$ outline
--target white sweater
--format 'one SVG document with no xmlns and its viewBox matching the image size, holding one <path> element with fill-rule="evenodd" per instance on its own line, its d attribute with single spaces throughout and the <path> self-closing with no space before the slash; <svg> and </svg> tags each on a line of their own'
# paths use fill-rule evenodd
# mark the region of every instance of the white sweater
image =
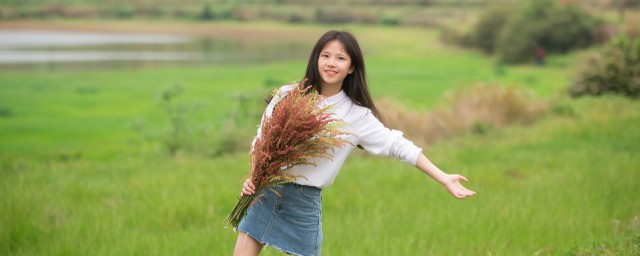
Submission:
<svg viewBox="0 0 640 256">
<path fill-rule="evenodd" d="M 335 148 L 332 153 L 334 159 L 319 158 L 314 161 L 317 165 L 307 165 L 295 166 L 285 171 L 295 175 L 301 175 L 295 182 L 299 184 L 317 187 L 323 189 L 329 187 L 334 181 L 345 160 L 357 145 L 361 145 L 369 154 L 391 156 L 401 161 L 415 166 L 422 149 L 403 137 L 402 132 L 386 128 L 373 114 L 370 109 L 357 105 L 341 90 L 338 94 L 325 98 L 325 103 L 333 105 L 330 111 L 334 113 L 333 118 L 342 120 L 348 125 L 342 129 L 354 135 L 345 137 L 352 145 L 348 144 L 341 148 Z M 276 104 L 292 89 L 294 85 L 286 85 L 279 88 L 280 93 L 277 93 L 268 105 L 263 116 L 270 117 Z M 258 137 L 262 128 L 258 127 Z"/>
</svg>

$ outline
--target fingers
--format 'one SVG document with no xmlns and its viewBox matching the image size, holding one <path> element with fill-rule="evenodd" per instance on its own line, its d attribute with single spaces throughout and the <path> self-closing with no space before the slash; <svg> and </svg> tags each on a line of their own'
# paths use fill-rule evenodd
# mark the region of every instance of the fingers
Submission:
<svg viewBox="0 0 640 256">
<path fill-rule="evenodd" d="M 474 193 L 469 193 L 459 192 L 461 193 L 457 193 L 453 195 L 458 199 L 463 199 L 467 197 L 469 197 L 475 195 Z"/>
<path fill-rule="evenodd" d="M 468 179 L 465 177 L 461 175 L 457 175 L 459 179 L 465 182 L 468 182 Z"/>
<path fill-rule="evenodd" d="M 241 196 L 250 195 L 255 193 L 255 186 L 251 181 L 250 179 L 246 179 L 243 185 L 243 187 L 241 192 Z"/>
<path fill-rule="evenodd" d="M 466 188 L 459 183 L 457 183 L 453 188 L 451 192 L 451 194 L 455 197 L 459 199 L 462 199 L 471 196 L 473 196 L 477 193 L 474 191 L 472 191 Z"/>
<path fill-rule="evenodd" d="M 246 182 L 252 190 L 255 190 L 255 186 L 252 182 L 251 179 L 247 179 Z"/>
<path fill-rule="evenodd" d="M 465 197 L 472 196 L 476 194 L 476 192 L 469 190 L 464 190 L 465 191 L 461 191 L 459 194 L 460 196 Z"/>
</svg>

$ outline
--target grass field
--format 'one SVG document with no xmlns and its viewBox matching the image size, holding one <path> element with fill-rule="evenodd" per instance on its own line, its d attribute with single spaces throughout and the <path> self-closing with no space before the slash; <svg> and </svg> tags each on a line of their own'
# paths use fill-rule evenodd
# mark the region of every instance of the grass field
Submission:
<svg viewBox="0 0 640 256">
<path fill-rule="evenodd" d="M 567 98 L 564 92 L 583 53 L 549 59 L 549 65 L 541 69 L 533 66 L 500 67 L 483 55 L 439 44 L 436 31 L 385 27 L 351 26 L 365 51 L 371 87 L 375 98 L 389 97 L 414 108 L 426 110 L 444 104 L 442 95 L 482 82 L 495 82 L 525 90 L 554 106 L 542 120 L 531 126 L 493 130 L 484 135 L 466 135 L 426 147 L 425 153 L 444 170 L 464 174 L 472 181 L 467 186 L 479 193 L 475 198 L 456 200 L 441 187 L 411 167 L 391 159 L 370 157 L 357 152 L 346 162 L 338 179 L 323 195 L 324 254 L 331 255 L 639 255 L 640 251 L 640 169 L 640 128 L 640 102 L 616 96 L 578 99 Z M 194 106 L 190 114 L 192 125 L 216 131 L 233 106 L 233 94 L 263 92 L 265 80 L 290 81 L 299 79 L 306 60 L 239 66 L 171 67 L 138 70 L 38 72 L 0 71 L 0 196 L 0 255 L 230 255 L 237 235 L 224 227 L 224 219 L 234 205 L 242 180 L 249 167 L 245 151 L 213 158 L 192 150 L 169 157 L 158 138 L 168 131 L 168 123 L 158 103 L 158 94 L 166 87 L 179 83 L 186 89 L 182 100 Z M 301 31 L 320 34 L 328 27 L 307 25 L 293 28 L 285 25 L 261 24 L 263 29 Z M 129 127 L 139 122 L 146 137 Z M 280 255 L 277 251 L 267 248 L 263 255 Z M 249 28 L 258 24 L 230 24 Z M 243 120 L 256 125 L 259 120 Z"/>
</svg>

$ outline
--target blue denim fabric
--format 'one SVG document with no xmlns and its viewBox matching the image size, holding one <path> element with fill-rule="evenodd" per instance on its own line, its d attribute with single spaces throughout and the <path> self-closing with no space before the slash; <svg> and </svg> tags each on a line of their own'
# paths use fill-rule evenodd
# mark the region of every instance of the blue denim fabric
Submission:
<svg viewBox="0 0 640 256">
<path fill-rule="evenodd" d="M 248 234 L 259 242 L 276 248 L 286 253 L 298 255 L 320 255 L 322 239 L 321 214 L 321 189 L 315 187 L 300 185 L 292 183 L 288 183 L 281 186 L 270 187 L 278 192 L 279 196 L 268 188 L 258 192 L 258 196 L 262 195 L 248 210 L 247 214 L 240 223 L 238 229 Z"/>
</svg>

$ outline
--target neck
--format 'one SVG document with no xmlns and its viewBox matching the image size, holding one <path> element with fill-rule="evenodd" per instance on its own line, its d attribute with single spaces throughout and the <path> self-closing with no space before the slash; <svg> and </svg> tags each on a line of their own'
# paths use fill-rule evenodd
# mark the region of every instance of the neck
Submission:
<svg viewBox="0 0 640 256">
<path fill-rule="evenodd" d="M 329 97 L 337 94 L 341 91 L 342 87 L 341 85 L 322 85 L 322 90 L 321 95 L 327 97 Z"/>
</svg>

